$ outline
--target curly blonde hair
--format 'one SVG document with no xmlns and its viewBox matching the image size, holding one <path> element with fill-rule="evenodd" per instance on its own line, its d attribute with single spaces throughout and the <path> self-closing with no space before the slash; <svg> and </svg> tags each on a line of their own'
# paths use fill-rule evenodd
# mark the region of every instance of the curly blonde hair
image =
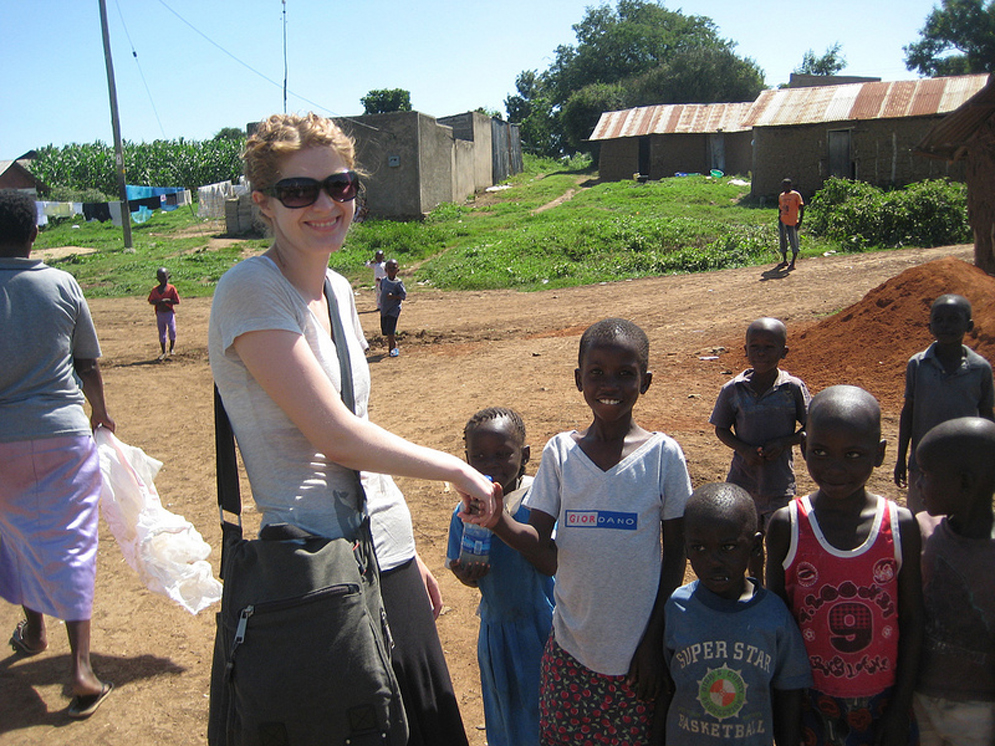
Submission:
<svg viewBox="0 0 995 746">
<path fill-rule="evenodd" d="M 334 148 L 345 161 L 348 169 L 355 169 L 355 141 L 343 132 L 335 122 L 310 111 L 307 115 L 289 114 L 274 114 L 261 123 L 248 140 L 243 155 L 245 174 L 253 190 L 262 191 L 272 187 L 279 179 L 279 165 L 284 157 L 307 148 L 327 146 Z"/>
</svg>

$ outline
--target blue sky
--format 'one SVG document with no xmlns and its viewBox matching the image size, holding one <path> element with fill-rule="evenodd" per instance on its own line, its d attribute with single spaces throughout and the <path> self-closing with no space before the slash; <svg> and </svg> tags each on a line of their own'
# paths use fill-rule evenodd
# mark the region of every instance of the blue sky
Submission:
<svg viewBox="0 0 995 746">
<path fill-rule="evenodd" d="M 106 0 L 123 138 L 137 142 L 165 138 L 207 139 L 225 126 L 239 126 L 283 109 L 283 11 L 286 7 L 289 79 L 287 109 L 345 116 L 363 113 L 360 98 L 376 87 L 409 89 L 414 108 L 435 117 L 458 113 L 482 106 L 504 112 L 504 98 L 515 91 L 515 77 L 524 69 L 546 70 L 558 45 L 576 43 L 571 26 L 581 20 L 592 0 L 470 0 L 464 3 L 441 0 L 286 0 L 286 6 L 279 0 Z M 113 141 L 97 0 L 3 0 L 0 5 L 4 75 L 0 87 L 0 159 L 12 159 L 29 149 L 55 143 Z M 838 41 L 849 64 L 844 73 L 894 80 L 917 77 L 904 68 L 902 46 L 915 40 L 936 0 L 690 0 L 666 1 L 666 8 L 712 18 L 723 37 L 737 42 L 737 53 L 757 60 L 770 87 L 785 81 L 809 48 L 819 54 Z M 272 82 L 237 62 L 234 56 Z"/>
</svg>

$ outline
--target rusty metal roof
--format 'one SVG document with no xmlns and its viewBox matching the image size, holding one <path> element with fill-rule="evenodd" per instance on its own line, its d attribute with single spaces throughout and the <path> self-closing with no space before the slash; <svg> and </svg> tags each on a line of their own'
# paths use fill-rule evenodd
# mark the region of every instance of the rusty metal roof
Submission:
<svg viewBox="0 0 995 746">
<path fill-rule="evenodd" d="M 995 73 L 988 78 L 988 84 L 952 113 L 942 119 L 912 151 L 922 155 L 950 160 L 958 160 L 966 155 L 969 140 L 988 119 L 995 117 Z"/>
<path fill-rule="evenodd" d="M 743 121 L 752 104 L 744 103 L 687 104 L 655 105 L 602 113 L 598 123 L 589 139 L 593 141 L 657 134 L 688 134 L 747 131 L 751 127 L 743 125 Z"/>
<path fill-rule="evenodd" d="M 988 79 L 988 74 L 981 74 L 905 81 L 860 83 L 821 87 L 764 90 L 750 108 L 742 124 L 743 128 L 807 124 L 825 122 L 897 118 L 931 115 L 953 111 L 984 87 Z"/>
</svg>

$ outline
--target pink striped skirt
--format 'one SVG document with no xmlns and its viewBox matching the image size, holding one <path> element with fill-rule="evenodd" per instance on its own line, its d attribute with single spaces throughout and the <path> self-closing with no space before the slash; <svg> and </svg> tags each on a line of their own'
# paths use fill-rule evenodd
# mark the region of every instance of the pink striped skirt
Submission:
<svg viewBox="0 0 995 746">
<path fill-rule="evenodd" d="M 93 601 L 98 540 L 98 513 L 101 483 L 98 453 L 92 436 L 57 437 L 0 444 L 0 595 L 8 601 L 63 620 L 78 621 L 90 619 Z"/>
</svg>

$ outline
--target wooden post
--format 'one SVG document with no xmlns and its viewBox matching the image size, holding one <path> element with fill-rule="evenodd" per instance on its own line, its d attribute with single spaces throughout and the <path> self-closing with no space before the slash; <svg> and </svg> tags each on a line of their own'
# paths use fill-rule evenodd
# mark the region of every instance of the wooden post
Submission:
<svg viewBox="0 0 995 746">
<path fill-rule="evenodd" d="M 130 208 L 127 196 L 122 139 L 121 139 L 114 74 L 111 53 L 105 0 L 98 0 L 100 13 L 105 61 L 108 83 L 115 153 L 115 165 L 121 203 L 121 214 L 124 244 L 124 248 L 132 248 Z"/>
</svg>

